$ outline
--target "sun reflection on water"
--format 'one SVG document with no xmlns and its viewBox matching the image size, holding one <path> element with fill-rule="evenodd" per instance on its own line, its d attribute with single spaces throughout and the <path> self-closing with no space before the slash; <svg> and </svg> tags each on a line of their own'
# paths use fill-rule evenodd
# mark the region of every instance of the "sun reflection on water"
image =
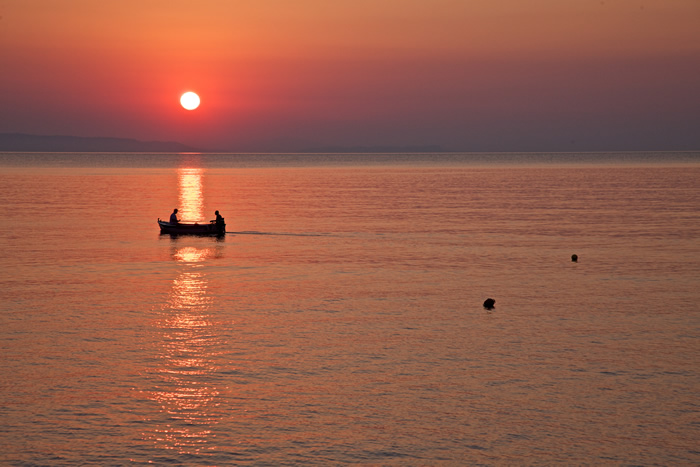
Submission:
<svg viewBox="0 0 700 467">
<path fill-rule="evenodd" d="M 172 253 L 172 257 L 177 261 L 184 263 L 198 263 L 203 261 L 209 257 L 215 252 L 208 248 L 204 249 L 193 247 L 183 247 L 181 248 L 176 248 Z"/>
<path fill-rule="evenodd" d="M 156 324 L 160 335 L 159 354 L 160 363 L 154 372 L 158 377 L 154 390 L 149 395 L 160 405 L 162 419 L 153 433 L 145 434 L 146 438 L 153 440 L 158 447 L 173 450 L 185 454 L 206 454 L 207 450 L 216 448 L 211 444 L 215 436 L 211 430 L 219 421 L 220 390 L 215 383 L 215 375 L 218 370 L 217 357 L 221 339 L 215 332 L 211 318 L 212 298 L 207 292 L 209 285 L 202 263 L 208 258 L 220 256 L 218 248 L 174 247 L 171 256 L 180 265 L 180 271 L 173 281 L 170 293 Z"/>
<path fill-rule="evenodd" d="M 179 168 L 177 172 L 178 174 L 179 196 L 179 206 L 180 218 L 185 221 L 194 222 L 200 222 L 204 220 L 203 195 L 202 185 L 203 169 L 199 168 Z"/>
</svg>

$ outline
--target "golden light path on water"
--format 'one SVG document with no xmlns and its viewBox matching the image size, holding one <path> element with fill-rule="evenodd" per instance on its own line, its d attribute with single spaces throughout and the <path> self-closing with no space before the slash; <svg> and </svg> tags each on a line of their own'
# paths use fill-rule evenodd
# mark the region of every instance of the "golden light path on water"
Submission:
<svg viewBox="0 0 700 467">
<path fill-rule="evenodd" d="M 204 208 L 203 210 L 204 201 L 202 187 L 203 168 L 187 168 L 183 167 L 178 169 L 179 205 L 179 212 L 181 220 L 189 222 L 199 222 L 204 221 Z"/>
<path fill-rule="evenodd" d="M 194 246 L 179 246 L 174 238 L 170 256 L 178 263 L 177 274 L 173 280 L 169 294 L 156 321 L 156 345 L 159 363 L 153 371 L 158 378 L 150 398 L 160 405 L 161 420 L 154 432 L 143 434 L 159 447 L 183 454 L 206 454 L 213 437 L 212 427 L 219 423 L 218 411 L 220 391 L 212 381 L 212 376 L 218 369 L 216 362 L 217 352 L 221 346 L 211 320 L 212 297 L 208 293 L 209 283 L 203 266 L 206 259 L 220 256 L 222 252 L 221 245 L 202 248 Z M 202 168 L 179 168 L 177 172 L 179 185 L 179 207 L 181 219 L 188 221 L 199 221 L 203 220 Z"/>
<path fill-rule="evenodd" d="M 173 279 L 171 290 L 157 325 L 161 340 L 157 344 L 160 362 L 155 371 L 160 378 L 150 397 L 159 404 L 163 421 L 154 433 L 147 436 L 161 448 L 175 450 L 180 453 L 205 454 L 212 437 L 211 427 L 219 423 L 218 410 L 220 390 L 212 381 L 211 377 L 218 369 L 216 361 L 219 338 L 213 329 L 210 313 L 213 299 L 207 294 L 208 281 L 202 269 L 203 263 L 207 258 L 217 255 L 217 248 L 173 247 L 171 257 L 181 265 L 180 273 Z"/>
</svg>

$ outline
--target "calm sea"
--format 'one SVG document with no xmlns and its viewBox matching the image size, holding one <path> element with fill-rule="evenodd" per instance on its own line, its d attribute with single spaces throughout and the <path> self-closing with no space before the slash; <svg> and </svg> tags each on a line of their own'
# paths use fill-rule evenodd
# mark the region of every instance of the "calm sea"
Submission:
<svg viewBox="0 0 700 467">
<path fill-rule="evenodd" d="M 0 465 L 327 465 L 350 464 L 399 465 L 609 464 L 630 465 L 696 465 L 700 463 L 700 333 L 700 153 L 588 154 L 290 155 L 4 154 L 0 163 Z M 156 218 L 167 218 L 176 206 L 183 220 L 207 221 L 219 209 L 230 233 L 223 238 L 160 236 Z M 497 300 L 493 311 L 481 306 L 488 297 Z"/>
</svg>

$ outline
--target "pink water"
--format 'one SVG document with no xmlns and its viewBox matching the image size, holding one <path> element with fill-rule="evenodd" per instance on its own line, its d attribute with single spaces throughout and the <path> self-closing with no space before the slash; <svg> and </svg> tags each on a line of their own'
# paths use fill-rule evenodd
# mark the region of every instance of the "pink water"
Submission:
<svg viewBox="0 0 700 467">
<path fill-rule="evenodd" d="M 16 465 L 231 464 L 385 464 L 408 465 L 463 464 L 696 464 L 700 462 L 698 409 L 700 296 L 700 166 L 512 167 L 439 166 L 210 168 L 191 164 L 170 168 L 86 167 L 0 167 L 0 205 L 4 210 L 0 233 L 0 463 Z M 221 239 L 159 236 L 156 219 L 166 217 L 178 206 L 183 219 L 206 221 L 219 209 L 232 233 Z M 497 299 L 494 311 L 481 307 L 488 296 Z"/>
</svg>

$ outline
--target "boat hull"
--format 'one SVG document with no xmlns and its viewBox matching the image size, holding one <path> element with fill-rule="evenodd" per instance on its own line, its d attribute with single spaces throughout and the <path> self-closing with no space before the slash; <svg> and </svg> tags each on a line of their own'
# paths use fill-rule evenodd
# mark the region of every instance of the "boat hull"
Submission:
<svg viewBox="0 0 700 467">
<path fill-rule="evenodd" d="M 159 219 L 158 222 L 161 234 L 180 235 L 200 235 L 217 236 L 225 234 L 225 224 L 223 223 L 217 224 L 213 222 L 207 224 L 191 223 L 184 223 L 172 224 L 168 222 L 164 222 Z"/>
</svg>

